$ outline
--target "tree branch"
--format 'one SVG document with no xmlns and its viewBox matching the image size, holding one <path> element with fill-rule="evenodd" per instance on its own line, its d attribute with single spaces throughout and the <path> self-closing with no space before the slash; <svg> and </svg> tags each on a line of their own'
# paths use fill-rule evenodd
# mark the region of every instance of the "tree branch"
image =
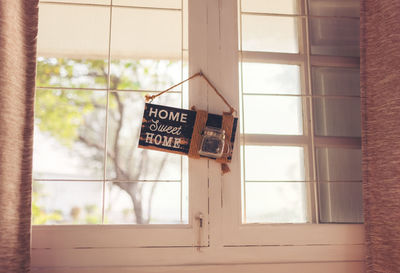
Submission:
<svg viewBox="0 0 400 273">
<path fill-rule="evenodd" d="M 115 157 L 113 162 L 117 171 L 117 180 L 121 175 L 122 174 L 118 171 L 122 169 L 119 166 L 120 161 L 120 157 L 119 152 L 120 152 L 118 143 L 119 145 L 120 132 L 122 128 L 123 124 L 124 114 L 124 106 L 122 102 L 121 101 L 119 94 L 115 92 L 110 93 L 114 96 L 117 102 L 119 115 L 119 120 L 117 120 L 117 125 L 114 142 L 113 147 L 114 151 L 114 155 Z"/>
<path fill-rule="evenodd" d="M 96 148 L 97 150 L 104 151 L 104 147 L 97 143 L 92 142 L 90 141 L 86 138 L 80 135 L 78 138 L 79 140 L 87 146 L 92 148 Z M 117 165 L 114 164 L 116 168 L 118 168 L 119 169 L 115 171 L 118 173 L 119 172 L 121 176 L 120 178 L 123 177 L 124 179 L 128 179 L 128 175 Z M 114 163 L 115 161 L 115 156 L 109 151 L 107 151 L 107 155 Z"/>
<path fill-rule="evenodd" d="M 147 224 L 150 220 L 150 218 L 152 207 L 152 201 L 155 190 L 158 185 L 156 181 L 152 186 L 150 193 L 150 194 L 148 202 L 148 209 L 147 216 L 148 214 Z M 165 164 L 167 160 L 168 155 L 165 155 L 163 158 L 162 163 L 161 163 L 156 176 L 155 180 L 159 180 L 158 179 L 160 176 Z"/>
</svg>

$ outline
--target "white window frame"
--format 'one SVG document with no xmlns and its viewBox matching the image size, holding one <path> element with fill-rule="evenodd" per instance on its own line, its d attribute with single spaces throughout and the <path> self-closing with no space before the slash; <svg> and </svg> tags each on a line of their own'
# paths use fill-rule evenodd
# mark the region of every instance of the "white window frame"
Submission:
<svg viewBox="0 0 400 273">
<path fill-rule="evenodd" d="M 232 270 L 229 272 L 260 272 L 259 270 L 282 270 L 278 272 L 322 272 L 330 273 L 345 272 L 363 272 L 364 238 L 363 225 L 307 224 L 265 224 L 243 225 L 241 221 L 241 190 L 239 133 L 237 136 L 233 159 L 230 165 L 231 172 L 221 177 L 219 164 L 210 160 L 189 160 L 190 199 L 189 210 L 189 224 L 176 226 L 166 225 L 145 226 L 135 225 L 113 226 L 33 226 L 33 240 L 32 265 L 35 272 L 54 272 L 54 268 L 61 268 L 67 272 L 124 272 L 128 268 L 135 272 L 153 272 L 158 268 L 164 272 L 185 272 L 190 268 L 211 265 L 203 270 Z M 239 110 L 239 98 L 237 32 L 237 0 L 189 0 L 189 75 L 202 70 L 235 108 Z M 198 79 L 190 83 L 190 104 L 213 113 L 220 113 L 225 106 L 207 85 Z M 202 213 L 204 217 L 202 229 L 198 229 L 197 213 Z M 308 60 L 314 63 L 323 61 L 324 57 Z M 197 249 L 199 239 L 202 247 Z M 250 264 L 258 265 L 253 268 Z"/>
<path fill-rule="evenodd" d="M 32 244 L 34 248 L 48 249 L 57 248 L 74 248 L 85 247 L 93 248 L 116 247 L 147 247 L 196 246 L 208 244 L 207 237 L 201 234 L 207 228 L 208 224 L 207 209 L 208 211 L 207 197 L 208 191 L 207 184 L 200 182 L 204 181 L 204 177 L 195 176 L 191 171 L 188 178 L 190 182 L 189 193 L 190 198 L 187 224 L 160 224 L 142 225 L 138 224 L 130 225 L 61 225 L 57 226 L 45 225 L 32 226 Z M 184 62 L 184 38 L 185 20 L 183 12 L 184 7 L 183 5 L 184 1 L 181 1 L 181 36 L 182 66 Z M 112 16 L 112 9 L 109 5 L 95 4 L 86 4 L 89 6 L 110 8 L 110 27 L 109 31 L 111 32 Z M 82 5 L 74 3 L 63 3 L 43 1 L 41 2 L 46 5 L 57 5 L 61 6 L 65 4 L 69 6 Z M 200 231 L 197 216 L 201 213 L 203 216 L 203 227 Z M 147 10 L 147 7 L 123 7 L 129 9 Z M 110 37 L 109 35 L 108 58 L 110 58 L 111 50 Z M 108 97 L 112 91 L 108 85 L 107 90 Z M 171 10 L 165 7 L 166 12 Z M 159 8 L 149 8 L 157 10 Z"/>
<path fill-rule="evenodd" d="M 344 245 L 363 244 L 364 240 L 363 224 L 318 224 L 318 197 L 316 191 L 316 177 L 314 148 L 323 146 L 361 148 L 361 139 L 340 137 L 322 137 L 314 136 L 312 106 L 310 102 L 312 98 L 311 85 L 311 66 L 348 67 L 359 68 L 359 58 L 322 56 L 311 56 L 308 37 L 309 20 L 306 0 L 299 0 L 299 7 L 300 13 L 294 16 L 300 20 L 301 27 L 299 31 L 299 54 L 273 53 L 241 51 L 240 61 L 300 65 L 304 131 L 304 135 L 295 136 L 273 135 L 242 135 L 241 140 L 246 137 L 246 144 L 254 145 L 291 146 L 300 146 L 304 148 L 305 165 L 308 188 L 308 199 L 310 199 L 308 212 L 311 223 L 303 224 L 242 224 L 242 193 L 240 174 L 237 167 L 233 168 L 236 172 L 227 183 L 231 186 L 223 188 L 224 220 L 224 245 L 252 245 L 257 246 L 268 245 L 307 245 L 314 244 L 319 245 L 340 244 Z M 278 14 L 267 14 L 247 13 L 258 16 L 283 16 Z"/>
</svg>

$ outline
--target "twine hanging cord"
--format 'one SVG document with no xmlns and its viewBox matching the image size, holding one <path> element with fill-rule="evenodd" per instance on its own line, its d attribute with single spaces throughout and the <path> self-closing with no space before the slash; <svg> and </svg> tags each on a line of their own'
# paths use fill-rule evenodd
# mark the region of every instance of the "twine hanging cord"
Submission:
<svg viewBox="0 0 400 273">
<path fill-rule="evenodd" d="M 197 77 L 200 77 L 204 79 L 208 84 L 216 93 L 230 109 L 230 114 L 232 114 L 237 111 L 228 103 L 228 102 L 222 95 L 209 80 L 201 71 L 193 75 L 181 82 L 161 92 L 154 95 L 150 95 L 148 94 L 145 96 L 146 100 L 146 102 L 150 102 L 157 97 L 160 96 L 165 93 L 186 82 Z"/>
</svg>

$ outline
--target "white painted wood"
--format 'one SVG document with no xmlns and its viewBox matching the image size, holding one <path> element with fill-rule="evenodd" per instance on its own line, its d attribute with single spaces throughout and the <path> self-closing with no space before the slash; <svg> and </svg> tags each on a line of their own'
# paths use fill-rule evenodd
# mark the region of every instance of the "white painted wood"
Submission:
<svg viewBox="0 0 400 273">
<path fill-rule="evenodd" d="M 361 150 L 361 138 L 353 137 L 315 137 L 315 145 L 323 147 L 324 146 L 334 147 L 341 148 L 360 148 Z"/>
<path fill-rule="evenodd" d="M 118 267 L 106 268 L 102 267 L 86 268 L 52 268 L 48 269 L 44 268 L 34 268 L 32 272 L 35 273 L 111 273 L 109 272 L 118 273 L 157 273 L 155 272 L 172 273 L 208 272 L 217 273 L 263 273 L 267 272 L 280 273 L 322 273 L 361 273 L 365 272 L 365 268 L 363 262 L 341 262 L 337 263 L 303 263 L 281 264 L 250 264 L 228 265 L 196 265 L 174 266 L 162 267 L 158 266 L 146 267 Z"/>
<path fill-rule="evenodd" d="M 292 136 L 294 135 L 272 135 L 252 134 L 246 134 L 246 136 L 241 135 L 241 142 L 244 143 L 244 137 L 246 141 L 246 145 L 252 145 L 273 146 L 277 146 L 281 145 L 288 146 L 303 146 L 307 144 L 308 142 L 308 137 L 304 135 Z"/>
<path fill-rule="evenodd" d="M 233 158 L 231 165 L 231 173 L 221 176 L 220 165 L 211 160 L 189 160 L 189 169 L 190 221 L 188 225 L 124 226 L 89 226 L 33 227 L 32 272 L 44 273 L 53 272 L 71 273 L 136 272 L 247 272 L 350 273 L 364 273 L 363 261 L 364 257 L 364 233 L 362 225 L 325 225 L 303 224 L 269 225 L 262 224 L 241 225 L 241 182 L 239 146 L 240 138 L 238 133 Z M 235 0 L 189 0 L 189 75 L 202 70 L 235 108 L 239 109 L 237 27 L 237 9 Z M 189 105 L 194 105 L 199 109 L 205 109 L 217 114 L 226 109 L 224 105 L 203 80 L 197 79 L 190 82 L 190 98 Z M 200 212 L 204 214 L 204 225 L 201 231 L 201 250 L 196 248 L 199 233 L 198 224 L 194 217 Z M 247 55 L 251 60 L 273 58 L 264 54 L 255 53 Z M 265 141 L 290 141 L 270 136 L 269 140 L 253 138 L 254 143 Z M 306 142 L 301 135 L 296 141 L 300 143 Z M 323 59 L 317 59 L 318 63 L 324 63 Z"/>
<path fill-rule="evenodd" d="M 192 75 L 201 71 L 205 71 L 207 64 L 207 15 L 207 7 L 204 1 L 196 0 L 191 0 L 189 4 L 189 75 Z M 203 224 L 201 231 L 202 246 L 208 246 L 208 218 L 209 214 L 208 187 L 209 180 L 208 169 L 208 159 L 203 159 L 197 160 L 193 159 L 189 159 L 189 179 L 190 187 L 195 185 L 201 187 L 201 191 L 190 191 L 190 198 L 191 200 L 195 199 L 204 205 L 200 208 L 189 205 L 191 213 L 197 213 L 202 212 L 204 217 Z M 207 90 L 208 86 L 204 80 L 200 78 L 194 80 L 189 82 L 189 105 L 194 106 L 198 109 L 207 110 L 207 105 L 208 95 Z M 196 33 L 196 35 L 191 35 L 191 33 Z"/>
<path fill-rule="evenodd" d="M 241 55 L 243 62 L 251 62 L 272 63 L 279 63 L 286 64 L 299 65 L 303 62 L 304 56 L 303 54 L 278 53 L 263 52 L 247 51 L 242 51 Z"/>
<path fill-rule="evenodd" d="M 224 187 L 224 245 L 279 245 L 286 244 L 290 245 L 331 244 L 335 245 L 364 244 L 363 225 L 345 225 L 287 224 L 241 224 L 241 188 L 240 181 L 233 180 L 229 187 Z M 312 115 L 311 105 L 307 97 L 307 110 L 304 118 L 307 135 L 303 136 L 246 135 L 241 138 L 248 145 L 298 145 L 305 146 L 308 152 L 307 159 L 309 169 L 308 181 L 315 181 L 315 170 L 311 167 L 315 165 L 313 149 L 314 145 L 324 146 L 332 144 L 336 147 L 357 147 L 359 139 L 345 138 L 314 138 Z M 259 52 L 242 52 L 243 61 L 249 60 L 259 62 L 265 62 L 290 63 L 291 58 L 294 64 L 300 64 L 302 68 L 302 94 L 311 96 L 310 65 L 315 65 L 358 66 L 358 61 L 351 58 L 342 58 L 319 56 L 309 56 L 309 47 L 307 43 L 307 17 L 302 25 L 301 38 L 304 55 L 298 54 L 265 53 Z M 317 201 L 311 203 L 310 210 L 316 211 Z M 318 222 L 318 215 L 311 214 L 312 222 Z M 313 190 L 310 190 L 309 198 L 313 198 Z M 303 7 L 306 2 L 302 1 Z"/>
<path fill-rule="evenodd" d="M 265 263 L 287 263 L 300 262 L 304 263 L 321 262 L 333 262 L 362 261 L 364 257 L 364 245 L 351 245 L 347 246 L 333 245 L 311 245 L 299 246 L 281 245 L 279 246 L 249 247 L 223 247 L 219 248 L 209 247 L 201 248 L 200 252 L 195 248 L 104 248 L 56 249 L 33 249 L 32 254 L 32 266 L 37 267 L 65 267 L 69 266 L 82 267 L 90 267 L 97 266 L 101 267 L 136 266 L 170 266 L 196 264 L 242 264 Z"/>
<path fill-rule="evenodd" d="M 228 99 L 229 91 L 225 87 L 223 76 L 226 73 L 222 64 L 223 58 L 221 54 L 222 47 L 221 44 L 221 36 L 222 34 L 220 12 L 224 5 L 223 1 L 207 0 L 206 1 L 202 0 L 201 2 L 206 5 L 206 13 L 205 15 L 207 19 L 206 26 L 207 31 L 206 44 L 206 54 L 204 58 L 207 62 L 203 70 L 209 79 L 224 97 L 230 102 L 229 97 Z M 221 202 L 221 190 L 222 186 L 221 181 L 221 177 L 220 164 L 212 160 L 208 160 L 209 190 L 209 204 L 210 226 L 209 232 L 210 246 L 213 250 L 221 247 L 221 210 L 220 206 Z M 207 89 L 207 108 L 210 114 L 211 113 L 222 115 L 224 111 L 228 110 L 224 103 L 209 86 Z"/>
<path fill-rule="evenodd" d="M 159 246 L 195 246 L 199 245 L 199 238 L 202 246 L 208 246 L 208 185 L 207 164 L 207 160 L 189 160 L 189 224 L 185 225 L 100 225 L 32 226 L 32 248 L 80 248 L 103 247 L 128 247 Z M 201 92 L 201 88 L 205 91 L 206 85 L 198 80 L 193 84 L 200 84 L 200 88 L 192 88 L 199 91 L 198 96 L 194 91 L 193 98 L 197 105 L 206 107 L 207 101 L 203 99 L 206 92 Z M 199 36 L 191 35 L 191 44 L 197 46 L 201 52 L 204 48 L 200 43 L 201 40 Z M 201 33 L 201 29 L 196 28 L 200 26 L 205 26 L 205 22 L 191 24 L 192 28 L 190 31 L 197 33 Z M 204 216 L 203 227 L 200 231 L 198 221 L 195 220 L 196 215 L 201 212 Z M 194 55 L 199 57 L 193 60 L 192 64 L 200 64 L 203 57 L 201 53 L 196 53 L 196 48 L 193 49 Z M 204 21 L 204 17 L 193 15 L 194 20 Z M 192 14 L 198 14 L 196 11 Z M 181 31 L 173 29 L 173 31 Z"/>
<path fill-rule="evenodd" d="M 321 244 L 336 245 L 364 244 L 364 229 L 363 225 L 329 224 L 244 224 L 237 226 L 233 226 L 229 229 L 226 229 L 226 233 L 230 235 L 226 237 L 225 245 L 273 245 L 317 245 Z"/>
<path fill-rule="evenodd" d="M 305 146 L 308 142 L 308 137 L 305 135 L 297 135 L 299 136 L 291 135 L 273 135 L 251 134 L 246 134 L 246 136 L 241 135 L 240 140 L 243 145 L 244 141 L 244 137 L 247 145 L 260 145 L 277 146 L 281 145 L 288 146 Z M 361 139 L 357 137 L 324 137 L 315 136 L 314 139 L 314 145 L 319 146 L 342 147 L 342 148 L 349 147 L 361 148 Z"/>
<path fill-rule="evenodd" d="M 124 225 L 120 226 L 116 225 L 87 225 L 83 226 L 32 226 L 32 248 L 49 248 L 53 249 L 62 248 L 72 248 L 111 247 L 129 247 L 152 246 L 191 246 L 197 244 L 197 226 L 187 225 L 149 225 L 151 226 Z"/>
<path fill-rule="evenodd" d="M 311 56 L 311 65 L 316 66 L 323 66 L 344 67 L 356 67 L 354 68 L 360 67 L 360 60 L 359 58 L 351 57 L 347 57 L 329 56 L 325 56 L 313 55 L 315 56 Z"/>
</svg>

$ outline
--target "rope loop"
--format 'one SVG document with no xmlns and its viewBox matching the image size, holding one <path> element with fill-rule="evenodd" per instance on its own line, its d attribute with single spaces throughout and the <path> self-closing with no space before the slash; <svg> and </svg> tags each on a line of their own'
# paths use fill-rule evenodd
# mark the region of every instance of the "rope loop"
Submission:
<svg viewBox="0 0 400 273">
<path fill-rule="evenodd" d="M 207 83 L 216 93 L 230 109 L 229 113 L 233 116 L 233 113 L 237 112 L 235 108 L 233 108 L 223 96 L 203 73 L 202 70 L 179 83 L 174 85 L 167 89 L 154 95 L 146 94 L 145 97 L 146 102 L 152 102 L 156 97 L 160 96 L 165 93 L 182 84 L 194 78 L 199 77 L 203 78 Z"/>
</svg>

